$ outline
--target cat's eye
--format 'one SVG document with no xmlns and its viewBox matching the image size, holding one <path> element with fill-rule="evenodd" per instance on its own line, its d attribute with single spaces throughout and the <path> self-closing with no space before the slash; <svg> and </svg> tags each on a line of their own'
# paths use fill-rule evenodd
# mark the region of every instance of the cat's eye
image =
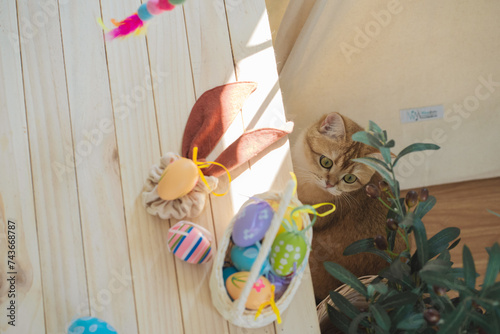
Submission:
<svg viewBox="0 0 500 334">
<path fill-rule="evenodd" d="M 347 184 L 351 184 L 355 182 L 356 182 L 357 178 L 355 175 L 351 174 L 346 174 L 343 178 L 344 182 L 349 183 Z"/>
<path fill-rule="evenodd" d="M 333 161 L 325 156 L 323 155 L 322 154 L 319 161 L 321 166 L 326 169 L 330 169 L 333 165 Z"/>
</svg>

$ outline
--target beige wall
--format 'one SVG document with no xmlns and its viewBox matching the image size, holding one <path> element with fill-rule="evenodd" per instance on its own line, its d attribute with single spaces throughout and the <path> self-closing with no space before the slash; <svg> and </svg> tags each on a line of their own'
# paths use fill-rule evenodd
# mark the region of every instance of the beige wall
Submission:
<svg viewBox="0 0 500 334">
<path fill-rule="evenodd" d="M 275 44 L 280 70 L 280 82 L 288 118 L 296 122 L 296 131 L 308 126 L 312 120 L 332 111 L 338 111 L 366 126 L 371 119 L 388 131 L 397 142 L 396 153 L 403 147 L 414 142 L 434 142 L 443 148 L 428 156 L 418 154 L 403 162 L 398 173 L 404 188 L 482 178 L 500 176 L 500 1 L 494 0 L 355 0 L 292 0 L 284 17 Z M 400 109 L 444 105 L 445 119 L 405 124 L 400 122 Z M 289 7 L 304 7 L 304 3 L 312 4 L 306 19 L 298 18 L 302 12 Z M 305 22 L 299 34 L 294 22 Z M 290 36 L 298 35 L 296 42 Z"/>
</svg>

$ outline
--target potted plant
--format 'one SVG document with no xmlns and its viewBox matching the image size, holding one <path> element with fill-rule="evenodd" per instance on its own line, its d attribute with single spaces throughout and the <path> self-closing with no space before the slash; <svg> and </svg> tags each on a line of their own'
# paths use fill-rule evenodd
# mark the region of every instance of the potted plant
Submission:
<svg viewBox="0 0 500 334">
<path fill-rule="evenodd" d="M 428 239 L 422 219 L 435 206 L 436 200 L 425 187 L 419 193 L 410 190 L 403 199 L 400 195 L 400 187 L 393 170 L 402 156 L 418 151 L 439 149 L 438 145 L 417 143 L 407 147 L 394 157 L 390 151 L 396 142 L 387 139 L 387 132 L 382 130 L 376 123 L 370 122 L 368 131 L 359 132 L 353 135 L 353 139 L 376 148 L 382 153 L 383 160 L 372 158 L 355 159 L 375 169 L 384 179 L 379 185 L 369 184 L 365 187 L 367 195 L 382 202 L 388 209 L 386 235 L 357 241 L 346 248 L 343 255 L 351 255 L 363 252 L 375 253 L 387 261 L 388 267 L 367 281 L 361 280 L 340 265 L 332 262 L 324 262 L 325 269 L 357 294 L 363 305 L 352 303 L 338 290 L 332 291 L 326 305 L 328 317 L 337 330 L 346 333 L 500 333 L 500 282 L 495 282 L 500 269 L 500 245 L 496 243 L 488 248 L 489 260 L 482 286 L 478 287 L 476 280 L 478 275 L 468 246 L 463 246 L 463 268 L 454 268 L 449 251 L 458 245 L 460 229 L 449 226 Z M 407 247 L 400 254 L 394 251 L 395 238 L 403 238 Z M 413 234 L 415 250 L 410 250 L 410 238 Z"/>
</svg>

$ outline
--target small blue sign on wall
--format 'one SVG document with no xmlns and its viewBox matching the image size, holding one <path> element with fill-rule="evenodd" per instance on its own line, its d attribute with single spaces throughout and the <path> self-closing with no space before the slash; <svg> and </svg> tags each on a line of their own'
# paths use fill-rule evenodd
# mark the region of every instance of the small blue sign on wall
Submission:
<svg viewBox="0 0 500 334">
<path fill-rule="evenodd" d="M 425 107 L 406 109 L 400 110 L 401 123 L 412 123 L 431 120 L 440 119 L 444 117 L 444 105 L 438 105 L 436 106 Z"/>
</svg>

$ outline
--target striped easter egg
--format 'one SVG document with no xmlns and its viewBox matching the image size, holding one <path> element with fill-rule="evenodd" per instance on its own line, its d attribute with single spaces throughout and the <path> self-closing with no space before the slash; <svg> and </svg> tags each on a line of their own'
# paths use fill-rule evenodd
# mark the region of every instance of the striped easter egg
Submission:
<svg viewBox="0 0 500 334">
<path fill-rule="evenodd" d="M 211 244 L 213 239 L 210 233 L 202 227 L 193 223 L 186 221 L 180 221 L 169 229 L 167 245 L 170 251 L 174 253 L 175 256 L 184 261 L 189 263 L 196 264 L 206 263 L 212 259 L 214 251 Z"/>
</svg>

